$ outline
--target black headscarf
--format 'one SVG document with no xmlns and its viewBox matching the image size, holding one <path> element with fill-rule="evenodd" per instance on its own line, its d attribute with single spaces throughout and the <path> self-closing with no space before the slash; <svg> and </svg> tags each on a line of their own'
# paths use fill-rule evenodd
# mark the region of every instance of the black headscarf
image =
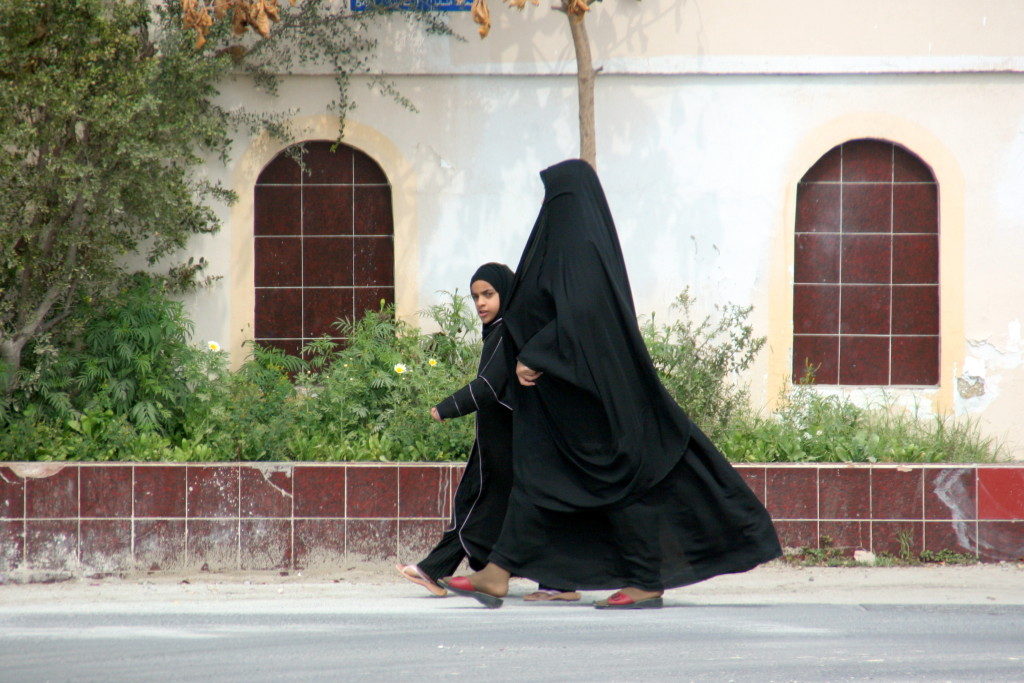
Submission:
<svg viewBox="0 0 1024 683">
<path fill-rule="evenodd" d="M 489 262 L 479 267 L 473 275 L 470 281 L 471 288 L 473 282 L 480 280 L 487 282 L 493 287 L 499 296 L 499 311 L 491 322 L 483 325 L 483 337 L 486 338 L 502 318 L 506 305 L 511 293 L 514 278 L 514 274 L 509 267 L 501 263 Z"/>
<path fill-rule="evenodd" d="M 539 506 L 567 510 L 621 505 L 636 499 L 664 478 L 684 453 L 690 434 L 690 421 L 661 384 L 640 333 L 621 249 L 606 198 L 594 170 L 582 160 L 567 160 L 541 172 L 545 190 L 544 203 L 525 248 L 504 316 L 519 361 L 544 374 L 533 388 L 519 387 L 520 400 L 538 400 L 540 418 L 531 424 L 516 425 L 516 438 L 526 451 L 537 452 L 537 446 L 550 443 L 558 454 L 520 459 L 517 449 L 517 477 L 527 495 Z"/>
</svg>

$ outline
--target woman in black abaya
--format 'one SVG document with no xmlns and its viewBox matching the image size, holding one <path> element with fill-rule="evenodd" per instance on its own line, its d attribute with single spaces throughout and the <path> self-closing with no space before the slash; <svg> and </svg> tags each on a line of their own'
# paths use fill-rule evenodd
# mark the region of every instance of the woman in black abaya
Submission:
<svg viewBox="0 0 1024 683">
<path fill-rule="evenodd" d="M 768 513 L 725 458 L 687 417 L 662 386 L 640 334 L 621 249 L 602 188 L 592 168 L 581 160 L 568 160 L 542 171 L 545 199 L 521 260 L 504 316 L 511 364 L 517 376 L 513 425 L 514 479 L 506 520 L 487 567 L 468 577 L 455 577 L 441 582 L 455 592 L 474 597 L 489 607 L 500 606 L 510 574 L 582 589 L 621 589 L 595 606 L 607 608 L 660 607 L 662 591 L 725 573 L 745 571 L 782 553 Z"/>
</svg>

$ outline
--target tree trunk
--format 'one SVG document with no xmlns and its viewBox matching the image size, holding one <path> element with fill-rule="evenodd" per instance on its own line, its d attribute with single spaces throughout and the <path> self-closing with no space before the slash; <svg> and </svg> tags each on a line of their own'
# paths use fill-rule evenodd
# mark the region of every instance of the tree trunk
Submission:
<svg viewBox="0 0 1024 683">
<path fill-rule="evenodd" d="M 570 26 L 577 66 L 578 100 L 580 147 L 580 158 L 586 161 L 597 170 L 594 96 L 596 73 L 593 67 L 589 40 L 585 24 L 585 15 L 575 16 L 568 12 L 568 1 L 563 0 L 562 6 Z"/>
<path fill-rule="evenodd" d="M 17 387 L 17 381 L 21 363 L 21 353 L 24 346 L 24 340 L 19 342 L 12 339 L 0 341 L 0 396 L 10 396 Z"/>
</svg>

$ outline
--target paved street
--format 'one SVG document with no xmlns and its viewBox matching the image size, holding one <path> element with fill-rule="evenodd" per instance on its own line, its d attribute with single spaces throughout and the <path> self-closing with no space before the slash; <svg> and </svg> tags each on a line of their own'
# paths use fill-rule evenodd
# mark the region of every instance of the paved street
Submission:
<svg viewBox="0 0 1024 683">
<path fill-rule="evenodd" d="M 0 586 L 0 679 L 7 681 L 60 680 L 426 680 L 456 678 L 495 680 L 776 680 L 925 679 L 1024 680 L 1024 570 L 980 568 L 976 580 L 989 584 L 981 591 L 957 588 L 970 574 L 883 570 L 798 570 L 762 569 L 669 593 L 665 610 L 602 613 L 585 604 L 535 605 L 517 599 L 530 585 L 520 582 L 503 609 L 488 611 L 465 599 L 423 597 L 414 586 L 393 582 L 383 573 L 334 582 L 264 578 L 227 580 L 76 582 L 46 586 Z M 585 594 L 584 604 L 605 594 Z"/>
</svg>

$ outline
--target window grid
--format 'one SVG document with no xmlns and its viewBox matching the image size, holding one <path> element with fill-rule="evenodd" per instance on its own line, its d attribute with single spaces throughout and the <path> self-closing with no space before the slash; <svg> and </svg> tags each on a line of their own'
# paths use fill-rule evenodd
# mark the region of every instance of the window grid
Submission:
<svg viewBox="0 0 1024 683">
<path fill-rule="evenodd" d="M 855 140 L 835 147 L 810 169 L 799 184 L 795 249 L 793 378 L 798 380 L 804 373 L 804 358 L 819 366 L 817 384 L 932 385 L 938 384 L 938 238 L 937 187 L 930 171 L 919 159 L 895 144 L 874 140 Z M 886 296 L 874 300 L 868 287 L 878 287 Z"/>
<path fill-rule="evenodd" d="M 266 166 L 257 181 L 254 237 L 256 282 L 255 339 L 297 355 L 301 346 L 325 333 L 342 342 L 338 332 L 328 324 L 339 318 L 349 318 L 369 308 L 376 309 L 380 298 L 390 303 L 394 300 L 393 239 L 389 183 L 377 164 L 360 151 L 340 144 L 335 154 L 329 151 L 332 141 L 305 142 L 304 173 L 285 150 Z"/>
</svg>

